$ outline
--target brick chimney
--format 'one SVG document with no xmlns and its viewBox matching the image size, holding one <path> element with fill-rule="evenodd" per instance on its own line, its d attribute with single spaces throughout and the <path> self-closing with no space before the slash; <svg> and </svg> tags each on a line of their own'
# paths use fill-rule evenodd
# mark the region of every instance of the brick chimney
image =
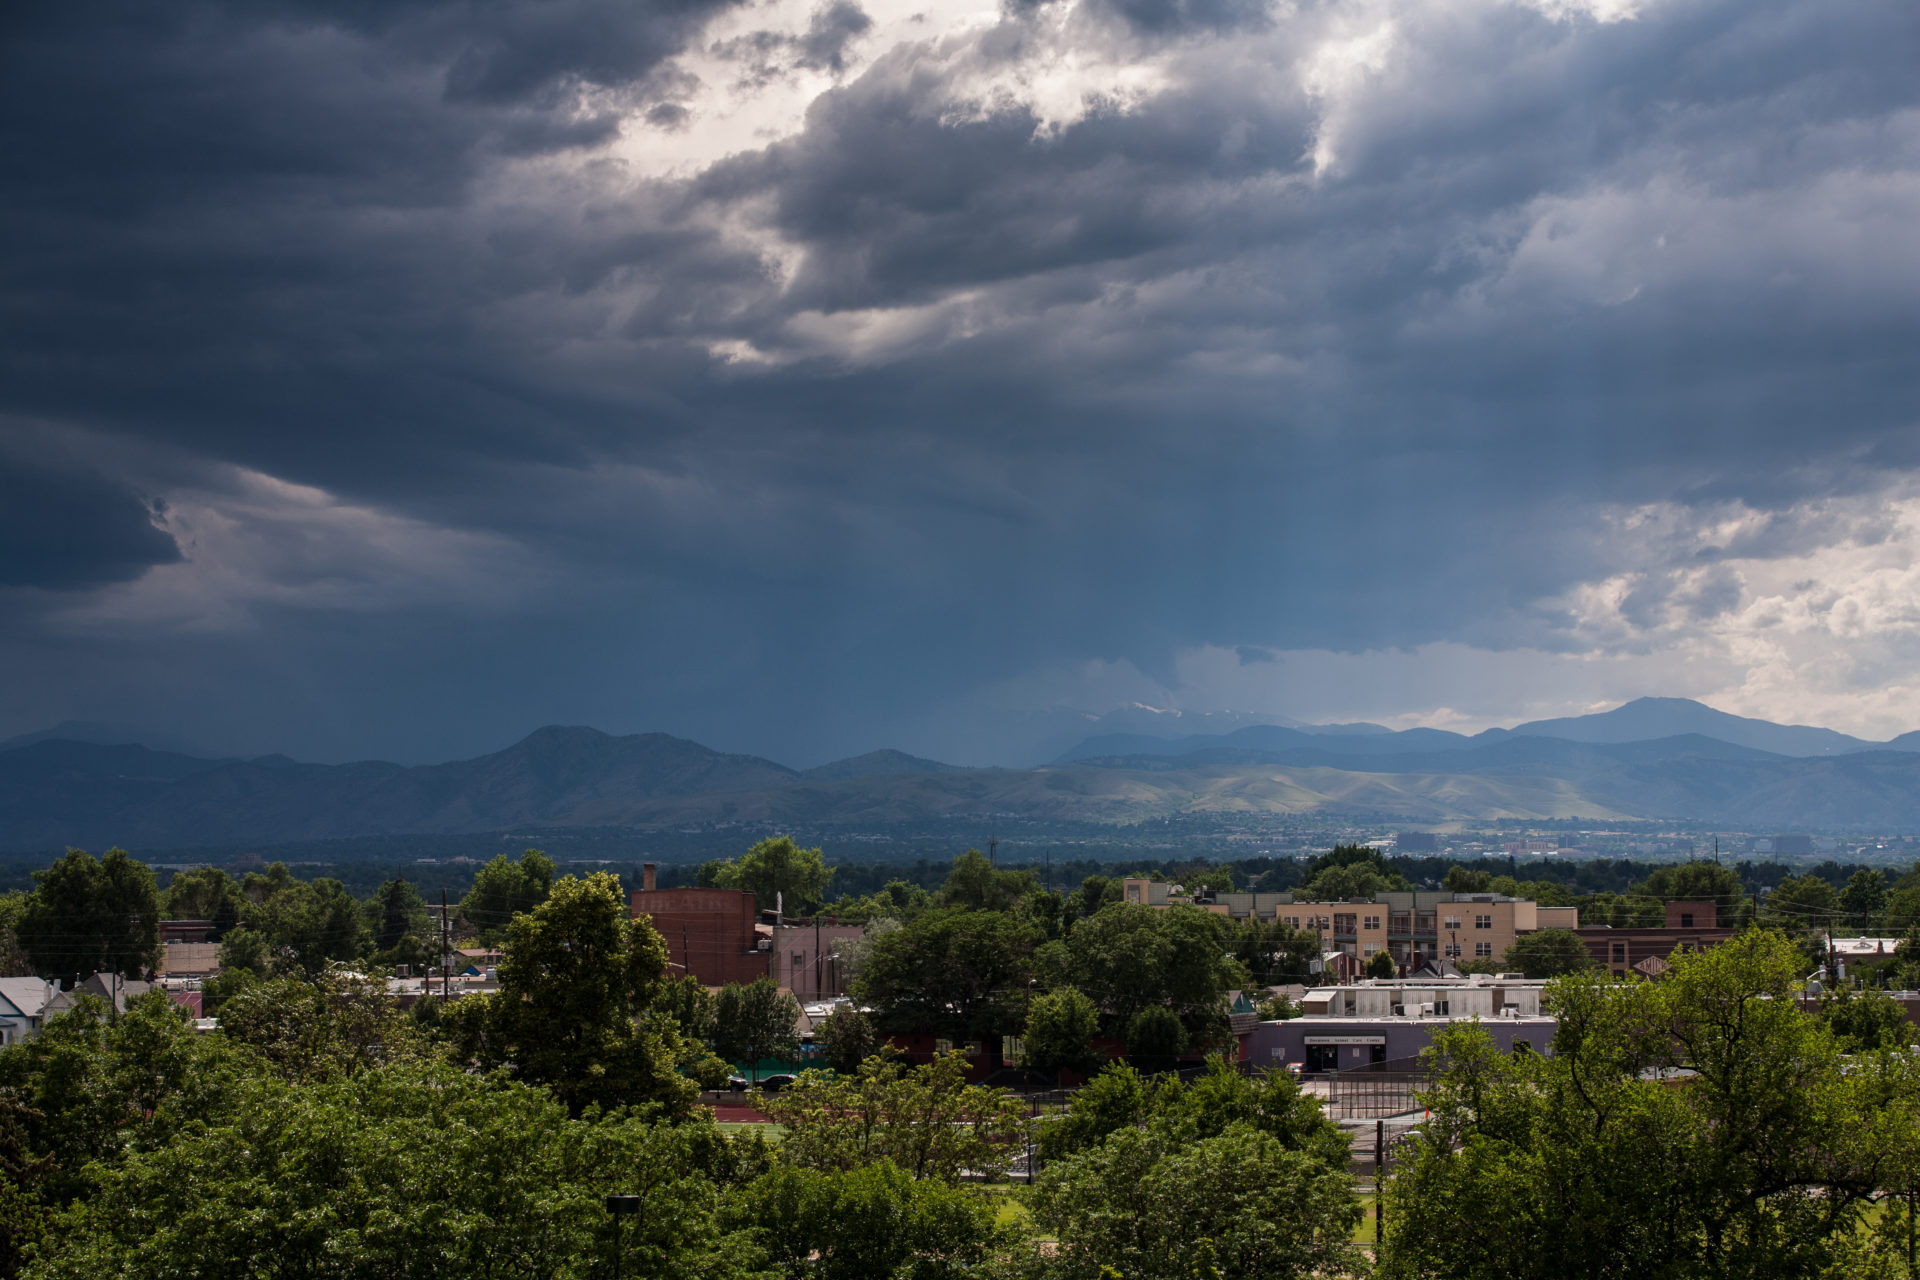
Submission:
<svg viewBox="0 0 1920 1280">
<path fill-rule="evenodd" d="M 657 887 L 657 872 L 656 863 L 646 861 L 643 865 L 643 891 L 650 892 L 655 891 Z"/>
</svg>

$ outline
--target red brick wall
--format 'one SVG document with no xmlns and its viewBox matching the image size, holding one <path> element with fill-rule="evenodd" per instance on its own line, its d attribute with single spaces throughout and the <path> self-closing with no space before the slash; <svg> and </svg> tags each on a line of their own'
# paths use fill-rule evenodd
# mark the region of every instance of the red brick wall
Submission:
<svg viewBox="0 0 1920 1280">
<path fill-rule="evenodd" d="M 768 953 L 757 950 L 754 926 L 758 914 L 752 892 L 710 888 L 676 888 L 632 893 L 632 910 L 635 918 L 647 916 L 666 942 L 669 961 L 710 986 L 750 982 L 768 974 Z"/>
<path fill-rule="evenodd" d="M 1666 904 L 1666 927 L 1670 929 L 1692 928 L 1697 929 L 1710 929 L 1717 926 L 1717 905 L 1711 901 L 1671 901 Z M 1692 916 L 1691 922 L 1683 922 L 1683 916 Z"/>
</svg>

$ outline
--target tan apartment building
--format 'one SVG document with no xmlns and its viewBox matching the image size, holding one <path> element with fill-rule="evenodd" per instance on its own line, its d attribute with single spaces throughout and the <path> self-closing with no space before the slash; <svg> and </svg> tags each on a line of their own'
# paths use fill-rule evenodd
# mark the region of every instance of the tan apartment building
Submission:
<svg viewBox="0 0 1920 1280">
<path fill-rule="evenodd" d="M 1282 920 L 1291 927 L 1320 933 L 1324 951 L 1341 951 L 1364 960 L 1385 949 L 1399 965 L 1411 966 L 1429 959 L 1483 960 L 1500 958 L 1518 937 L 1545 928 L 1578 928 L 1578 909 L 1543 907 L 1532 901 L 1488 893 L 1471 894 L 1421 890 L 1377 893 L 1372 899 L 1340 902 L 1297 901 L 1290 892 L 1262 893 L 1203 890 L 1190 899 L 1173 893 L 1171 885 L 1130 877 L 1123 881 L 1123 899 L 1159 908 L 1183 901 L 1235 919 Z"/>
</svg>

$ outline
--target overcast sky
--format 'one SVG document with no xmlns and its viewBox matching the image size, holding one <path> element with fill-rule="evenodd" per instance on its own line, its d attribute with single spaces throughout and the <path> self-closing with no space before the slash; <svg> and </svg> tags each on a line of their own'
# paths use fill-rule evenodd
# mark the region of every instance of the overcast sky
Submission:
<svg viewBox="0 0 1920 1280">
<path fill-rule="evenodd" d="M 1301 0 L 833 0 L 68 3 L 13 7 L 0 25 L 0 735 L 70 718 L 129 721 L 237 751 L 425 762 L 497 749 L 545 722 L 670 732 L 803 765 L 888 744 L 961 762 L 1016 759 L 1057 709 L 1150 705 L 1472 729 L 1661 694 L 1878 737 L 1920 727 L 1920 17 L 1913 0 Z"/>
</svg>

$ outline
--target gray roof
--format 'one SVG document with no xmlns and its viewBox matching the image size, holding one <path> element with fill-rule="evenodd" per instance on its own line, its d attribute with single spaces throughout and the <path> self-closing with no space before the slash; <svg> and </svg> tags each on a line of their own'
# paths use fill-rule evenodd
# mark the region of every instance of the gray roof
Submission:
<svg viewBox="0 0 1920 1280">
<path fill-rule="evenodd" d="M 38 977 L 9 977 L 0 979 L 0 994 L 24 1016 L 35 1018 L 41 1017 L 48 1001 L 57 989 L 53 985 Z"/>
</svg>

